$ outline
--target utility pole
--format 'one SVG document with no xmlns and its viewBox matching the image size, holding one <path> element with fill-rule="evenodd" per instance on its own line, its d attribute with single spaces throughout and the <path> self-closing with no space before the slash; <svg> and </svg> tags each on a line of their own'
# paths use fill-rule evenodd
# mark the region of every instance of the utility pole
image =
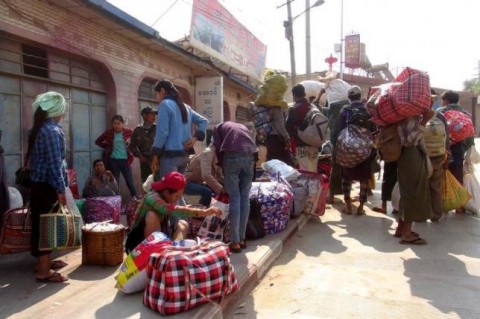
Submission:
<svg viewBox="0 0 480 319">
<path fill-rule="evenodd" d="M 310 81 L 311 73 L 311 44 L 310 23 L 310 0 L 305 0 L 305 4 L 306 24 L 306 79 Z"/>
<path fill-rule="evenodd" d="M 295 53 L 294 43 L 293 26 L 292 15 L 291 6 L 291 2 L 294 0 L 287 0 L 286 4 L 287 4 L 288 21 L 283 22 L 286 29 L 286 36 L 289 41 L 290 51 L 291 72 L 291 76 L 292 88 L 296 83 L 296 74 Z"/>
<path fill-rule="evenodd" d="M 341 32 L 340 57 L 340 79 L 343 79 L 344 69 L 344 52 L 344 44 L 343 25 L 343 0 L 341 0 Z"/>
</svg>

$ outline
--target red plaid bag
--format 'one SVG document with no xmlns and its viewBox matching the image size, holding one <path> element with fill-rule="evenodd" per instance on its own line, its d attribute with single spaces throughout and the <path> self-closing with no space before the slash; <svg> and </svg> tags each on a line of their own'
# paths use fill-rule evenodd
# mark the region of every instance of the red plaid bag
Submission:
<svg viewBox="0 0 480 319">
<path fill-rule="evenodd" d="M 456 110 L 447 110 L 444 114 L 447 121 L 448 131 L 452 144 L 460 142 L 469 137 L 475 137 L 475 129 L 472 120 L 470 116 L 460 111 Z"/>
<path fill-rule="evenodd" d="M 202 304 L 215 301 L 220 302 L 223 297 L 237 290 L 238 286 L 233 267 L 229 259 L 230 251 L 228 246 L 218 241 L 210 240 L 191 247 L 177 247 L 171 246 L 161 253 L 151 254 L 147 267 L 148 284 L 144 292 L 144 305 L 164 315 L 169 315 L 185 311 Z"/>
<path fill-rule="evenodd" d="M 31 247 L 30 241 L 31 239 L 31 218 L 29 209 L 25 208 L 16 208 L 7 211 L 3 214 L 2 223 L 0 226 L 0 254 L 6 254 L 30 251 Z"/>
<path fill-rule="evenodd" d="M 407 67 L 395 80 L 394 82 L 371 88 L 369 94 L 367 105 L 368 110 L 372 116 L 371 121 L 380 126 L 385 126 L 396 123 L 406 118 L 422 114 L 426 110 L 430 109 L 431 105 L 431 98 L 429 77 L 426 73 Z"/>
</svg>

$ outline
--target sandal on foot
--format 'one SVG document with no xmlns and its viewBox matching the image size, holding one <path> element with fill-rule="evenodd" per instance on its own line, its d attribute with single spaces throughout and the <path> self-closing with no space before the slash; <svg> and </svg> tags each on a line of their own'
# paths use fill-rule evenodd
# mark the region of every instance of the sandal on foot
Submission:
<svg viewBox="0 0 480 319">
<path fill-rule="evenodd" d="M 352 211 L 351 210 L 343 209 L 341 212 L 346 215 L 352 215 Z"/>
<path fill-rule="evenodd" d="M 237 243 L 233 244 L 230 244 L 229 247 L 230 251 L 234 253 L 241 253 L 242 249 L 240 245 Z"/>
<path fill-rule="evenodd" d="M 358 211 L 360 210 L 357 210 L 356 215 L 359 216 L 365 215 L 365 210 L 361 209 L 363 210 Z"/>
<path fill-rule="evenodd" d="M 56 260 L 51 262 L 50 269 L 55 271 L 63 268 L 67 266 L 69 264 L 61 260 Z"/>
<path fill-rule="evenodd" d="M 398 243 L 405 245 L 426 245 L 427 243 L 427 241 L 419 237 L 416 238 L 412 240 L 400 240 L 400 242 Z"/>
<path fill-rule="evenodd" d="M 247 248 L 247 244 L 246 241 L 240 241 L 239 245 L 241 249 L 246 249 Z"/>
<path fill-rule="evenodd" d="M 401 238 L 401 235 L 403 234 L 399 233 L 394 233 L 394 234 L 393 236 L 397 238 Z M 413 236 L 418 238 L 419 236 L 419 234 L 415 232 L 412 231 L 411 233 Z"/>
<path fill-rule="evenodd" d="M 386 210 L 385 210 L 381 207 L 374 207 L 371 209 L 375 212 L 386 214 L 387 214 Z"/>
<path fill-rule="evenodd" d="M 44 278 L 36 277 L 36 281 L 38 282 L 53 283 L 60 283 L 65 282 L 69 280 L 69 278 L 61 275 L 60 273 L 55 272 L 49 276 Z"/>
</svg>

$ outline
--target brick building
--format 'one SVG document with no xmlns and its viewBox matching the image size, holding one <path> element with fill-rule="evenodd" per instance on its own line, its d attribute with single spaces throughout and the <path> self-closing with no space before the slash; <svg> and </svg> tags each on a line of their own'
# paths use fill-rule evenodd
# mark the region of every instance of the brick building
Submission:
<svg viewBox="0 0 480 319">
<path fill-rule="evenodd" d="M 92 160 L 102 157 L 102 151 L 93 142 L 110 124 L 110 118 L 117 113 L 126 118 L 126 126 L 133 129 L 140 121 L 139 110 L 147 105 L 155 105 L 153 87 L 157 79 L 169 79 L 179 88 L 186 103 L 195 107 L 195 78 L 209 76 L 222 76 L 224 85 L 223 104 L 215 107 L 223 107 L 224 120 L 245 120 L 245 107 L 255 94 L 254 84 L 218 68 L 209 60 L 203 59 L 164 39 L 156 31 L 103 0 L 5 0 L 0 2 L 0 128 L 3 132 L 3 141 L 9 184 L 13 185 L 15 171 L 20 167 L 26 152 L 27 133 L 32 124 L 32 102 L 38 94 L 50 90 L 58 91 L 66 97 L 69 106 L 62 125 L 66 133 L 68 166 L 76 169 L 80 188 L 90 173 Z M 135 178 L 139 183 L 139 170 L 136 161 L 133 169 Z"/>
</svg>

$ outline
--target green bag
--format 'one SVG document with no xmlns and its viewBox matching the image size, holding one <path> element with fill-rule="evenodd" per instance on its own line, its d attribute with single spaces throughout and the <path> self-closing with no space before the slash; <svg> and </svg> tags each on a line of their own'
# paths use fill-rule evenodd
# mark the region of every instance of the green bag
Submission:
<svg viewBox="0 0 480 319">
<path fill-rule="evenodd" d="M 81 247 L 81 216 L 74 213 L 67 206 L 57 203 L 53 207 L 49 213 L 40 215 L 39 244 L 39 250 L 44 251 L 68 249 Z"/>
<path fill-rule="evenodd" d="M 75 203 L 78 209 L 79 210 L 83 220 L 84 222 L 86 219 L 86 199 L 82 199 L 84 198 L 80 199 L 75 199 Z"/>
</svg>

